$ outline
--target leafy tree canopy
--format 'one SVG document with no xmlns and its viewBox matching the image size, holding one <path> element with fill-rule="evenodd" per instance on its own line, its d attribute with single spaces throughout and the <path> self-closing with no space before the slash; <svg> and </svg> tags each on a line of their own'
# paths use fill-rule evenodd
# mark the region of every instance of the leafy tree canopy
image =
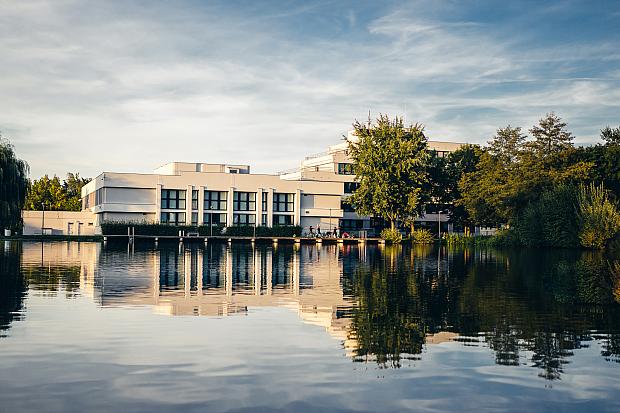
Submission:
<svg viewBox="0 0 620 413">
<path fill-rule="evenodd" d="M 0 229 L 4 228 L 14 230 L 18 230 L 21 226 L 21 211 L 23 207 L 28 185 L 28 178 L 29 168 L 27 163 L 17 157 L 11 144 L 0 135 Z"/>
<path fill-rule="evenodd" d="M 611 128 L 609 125 L 601 130 L 601 138 L 609 145 L 620 145 L 620 126 L 619 126 L 615 128 Z"/>
<path fill-rule="evenodd" d="M 81 211 L 81 187 L 91 180 L 79 176 L 79 173 L 68 173 L 67 178 L 62 183 L 56 175 L 52 179 L 47 175 L 31 182 L 26 200 L 25 208 L 29 210 L 51 210 L 58 211 L 62 210 L 67 211 Z"/>
<path fill-rule="evenodd" d="M 379 216 L 390 222 L 393 229 L 398 221 L 407 221 L 421 213 L 425 201 L 431 196 L 424 190 L 428 175 L 427 170 L 430 158 L 422 124 L 415 124 L 405 128 L 402 118 L 396 117 L 392 119 L 385 115 L 381 115 L 374 124 L 363 124 L 357 121 L 353 125 L 357 140 L 349 142 L 350 155 L 354 162 L 354 169 L 359 185 L 350 200 L 360 214 Z"/>
</svg>

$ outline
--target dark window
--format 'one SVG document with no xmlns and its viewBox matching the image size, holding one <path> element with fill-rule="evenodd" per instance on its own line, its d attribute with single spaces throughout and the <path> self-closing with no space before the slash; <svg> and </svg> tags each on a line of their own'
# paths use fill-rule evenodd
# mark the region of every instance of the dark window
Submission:
<svg viewBox="0 0 620 413">
<path fill-rule="evenodd" d="M 352 193 L 359 188 L 359 183 L 355 182 L 345 182 L 344 185 L 344 193 Z"/>
<path fill-rule="evenodd" d="M 219 226 L 226 226 L 227 214 L 223 213 L 216 213 L 204 212 L 203 217 L 204 226 L 205 225 L 211 225 L 211 219 L 213 220 L 212 225 Z"/>
<path fill-rule="evenodd" d="M 228 192 L 222 191 L 204 191 L 204 210 L 227 210 L 227 196 Z"/>
<path fill-rule="evenodd" d="M 198 212 L 192 212 L 191 216 L 192 218 L 192 225 L 197 225 L 198 223 Z"/>
<path fill-rule="evenodd" d="M 294 208 L 294 194 L 290 193 L 273 193 L 273 212 L 293 212 Z"/>
<path fill-rule="evenodd" d="M 344 200 L 341 200 L 341 208 L 343 211 L 344 212 L 355 212 L 355 210 L 353 206 L 348 202 Z"/>
<path fill-rule="evenodd" d="M 273 217 L 273 226 L 284 226 L 293 225 L 293 216 L 291 215 L 280 215 L 274 214 Z"/>
<path fill-rule="evenodd" d="M 236 226 L 254 226 L 256 222 L 255 219 L 255 215 L 253 214 L 234 214 L 233 217 L 233 225 Z"/>
<path fill-rule="evenodd" d="M 239 192 L 235 191 L 233 197 L 233 211 L 256 211 L 256 192 Z"/>
<path fill-rule="evenodd" d="M 163 224 L 176 225 L 181 225 L 185 224 L 185 219 L 186 217 L 184 212 L 162 212 L 161 214 L 161 218 L 160 222 Z"/>
<path fill-rule="evenodd" d="M 338 166 L 338 174 L 345 175 L 353 175 L 354 171 L 353 164 L 349 163 L 339 163 Z"/>
<path fill-rule="evenodd" d="M 268 215 L 266 214 L 262 214 L 261 223 L 262 226 L 267 226 L 268 219 Z"/>
<path fill-rule="evenodd" d="M 186 190 L 178 190 L 162 189 L 161 202 L 161 209 L 185 209 L 186 205 Z"/>
<path fill-rule="evenodd" d="M 343 231 L 359 230 L 363 229 L 363 223 L 364 221 L 360 219 L 341 219 L 340 222 L 340 226 Z"/>
<path fill-rule="evenodd" d="M 268 205 L 268 193 L 266 192 L 262 192 L 262 211 L 267 211 Z"/>
<path fill-rule="evenodd" d="M 192 190 L 192 210 L 197 210 L 198 208 L 198 190 Z"/>
</svg>

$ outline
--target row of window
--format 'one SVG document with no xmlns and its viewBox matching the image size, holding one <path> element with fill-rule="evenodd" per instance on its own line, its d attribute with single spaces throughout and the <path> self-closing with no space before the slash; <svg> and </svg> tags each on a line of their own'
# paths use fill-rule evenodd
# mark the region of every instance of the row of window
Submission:
<svg viewBox="0 0 620 413">
<path fill-rule="evenodd" d="M 186 225 L 186 212 L 162 212 L 160 218 L 162 224 L 179 225 Z M 203 225 L 223 226 L 227 225 L 227 213 L 209 213 L 205 212 L 203 216 Z M 256 214 L 233 214 L 233 226 L 252 226 L 256 225 Z M 273 214 L 272 226 L 280 226 L 293 225 L 293 215 L 283 215 Z M 191 216 L 191 225 L 198 225 L 198 212 L 193 212 Z M 261 225 L 267 226 L 267 214 L 262 214 Z"/>
<path fill-rule="evenodd" d="M 161 209 L 186 209 L 186 190 L 163 189 L 161 197 Z M 212 210 L 227 211 L 228 191 L 204 191 L 204 210 Z M 256 211 L 256 192 L 243 192 L 235 191 L 233 194 L 233 211 Z M 278 212 L 294 212 L 294 194 L 290 193 L 274 193 L 273 198 L 273 211 Z M 198 190 L 192 190 L 192 210 L 198 210 Z M 263 191 L 261 200 L 263 211 L 267 210 L 267 193 Z"/>
</svg>

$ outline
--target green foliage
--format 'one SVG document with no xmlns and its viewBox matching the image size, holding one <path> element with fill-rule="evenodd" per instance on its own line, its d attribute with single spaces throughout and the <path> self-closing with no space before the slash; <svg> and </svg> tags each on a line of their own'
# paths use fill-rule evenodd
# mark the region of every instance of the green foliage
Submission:
<svg viewBox="0 0 620 413">
<path fill-rule="evenodd" d="M 4 228 L 16 231 L 21 228 L 21 211 L 23 207 L 28 185 L 28 176 L 29 169 L 26 162 L 16 157 L 13 147 L 8 141 L 4 140 L 0 133 L 0 230 Z"/>
<path fill-rule="evenodd" d="M 542 194 L 564 184 L 571 185 L 590 181 L 593 169 L 597 166 L 589 159 L 580 155 L 582 151 L 572 147 L 572 135 L 565 130 L 566 125 L 556 114 L 549 114 L 530 130 L 534 138 L 533 142 L 525 142 L 520 128 L 506 127 L 497 131 L 485 153 L 481 156 L 475 171 L 464 174 L 459 183 L 459 190 L 463 197 L 456 201 L 456 206 L 462 206 L 476 224 L 486 226 L 498 226 L 502 224 L 513 224 L 518 217 L 522 219 L 535 219 L 535 210 L 525 210 L 530 205 L 537 202 Z M 540 238 L 543 234 L 531 234 L 527 238 Z"/>
<path fill-rule="evenodd" d="M 422 126 L 418 124 L 408 127 L 404 126 L 402 118 L 391 119 L 382 114 L 372 126 L 358 122 L 354 123 L 355 134 L 359 140 L 349 144 L 350 155 L 354 162 L 354 169 L 360 186 L 350 198 L 358 213 L 365 215 L 372 215 L 384 218 L 394 227 L 397 221 L 406 220 L 419 215 L 429 195 L 423 190 L 428 176 L 427 169 L 430 156 Z"/>
<path fill-rule="evenodd" d="M 445 234 L 444 240 L 449 247 L 510 247 L 521 246 L 518 238 L 516 235 L 514 230 L 502 229 L 503 230 L 498 230 L 496 234 L 491 236 L 478 236 L 455 234 L 457 233 L 449 234 Z"/>
<path fill-rule="evenodd" d="M 442 204 L 448 206 L 450 221 L 458 225 L 472 225 L 473 223 L 471 218 L 463 206 L 455 202 L 462 198 L 458 183 L 464 174 L 474 172 L 481 156 L 484 151 L 477 145 L 472 145 L 466 144 L 450 154 L 446 157 L 438 157 L 434 152 L 431 162 L 431 167 L 429 170 L 429 178 L 432 198 Z"/>
<path fill-rule="evenodd" d="M 578 215 L 580 226 L 579 238 L 582 246 L 588 248 L 601 249 L 620 232 L 620 212 L 616 204 L 609 199 L 607 192 L 602 185 L 597 186 L 593 184 L 588 185 L 580 185 L 578 193 Z"/>
<path fill-rule="evenodd" d="M 620 145 L 620 126 L 612 129 L 609 125 L 601 130 L 601 139 L 605 141 L 607 145 Z"/>
<path fill-rule="evenodd" d="M 567 125 L 562 119 L 552 112 L 547 114 L 544 118 L 540 119 L 539 123 L 529 130 L 535 140 L 528 145 L 538 154 L 542 156 L 546 156 L 572 148 L 572 142 L 573 138 L 572 134 L 565 129 Z"/>
<path fill-rule="evenodd" d="M 82 209 L 81 200 L 81 187 L 91 180 L 79 176 L 79 173 L 68 173 L 67 178 L 61 183 L 60 179 L 56 176 L 51 178 L 47 175 L 37 180 L 34 180 L 29 186 L 25 204 L 25 209 L 30 210 L 42 210 L 45 206 L 45 210 L 60 211 L 79 211 Z"/>
<path fill-rule="evenodd" d="M 435 242 L 435 239 L 432 233 L 427 229 L 417 229 L 412 231 L 410 236 L 413 243 L 418 244 L 431 244 Z"/>
<path fill-rule="evenodd" d="M 394 228 L 386 228 L 381 231 L 380 237 L 386 241 L 388 243 L 393 244 L 397 244 L 401 242 L 402 240 L 402 235 L 398 229 Z"/>
<path fill-rule="evenodd" d="M 519 213 L 514 225 L 514 229 L 521 244 L 531 247 L 541 246 L 570 248 L 579 246 L 578 225 L 576 213 L 577 195 L 576 190 L 573 186 L 565 185 L 560 185 L 549 191 L 544 192 L 539 199 L 530 203 Z"/>
</svg>

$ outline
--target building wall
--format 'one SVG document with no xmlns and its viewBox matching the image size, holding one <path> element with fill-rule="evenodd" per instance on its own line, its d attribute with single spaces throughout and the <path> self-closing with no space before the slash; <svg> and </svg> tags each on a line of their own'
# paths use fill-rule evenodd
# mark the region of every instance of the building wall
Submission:
<svg viewBox="0 0 620 413">
<path fill-rule="evenodd" d="M 22 215 L 24 224 L 23 235 L 42 235 L 42 227 L 45 234 L 52 235 L 95 235 L 101 232 L 97 224 L 97 215 L 89 211 L 82 211 L 78 212 L 70 211 L 23 211 Z"/>
</svg>

